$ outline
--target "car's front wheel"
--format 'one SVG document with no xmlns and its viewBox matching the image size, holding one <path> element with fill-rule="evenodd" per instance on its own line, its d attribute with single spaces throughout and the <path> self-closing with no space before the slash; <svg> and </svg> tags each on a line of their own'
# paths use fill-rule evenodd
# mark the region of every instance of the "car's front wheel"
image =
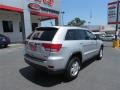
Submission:
<svg viewBox="0 0 120 90">
<path fill-rule="evenodd" d="M 101 60 L 103 57 L 103 49 L 102 47 L 99 51 L 99 54 L 97 56 L 97 60 Z"/>
<path fill-rule="evenodd" d="M 81 68 L 81 66 L 80 61 L 78 57 L 73 57 L 70 61 L 67 68 L 65 74 L 65 78 L 66 76 L 67 80 L 71 80 L 75 79 L 78 75 Z"/>
</svg>

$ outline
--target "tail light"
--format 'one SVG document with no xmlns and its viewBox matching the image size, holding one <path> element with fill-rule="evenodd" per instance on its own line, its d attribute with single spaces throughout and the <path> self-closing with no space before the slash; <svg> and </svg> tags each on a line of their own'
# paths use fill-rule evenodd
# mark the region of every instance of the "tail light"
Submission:
<svg viewBox="0 0 120 90">
<path fill-rule="evenodd" d="M 62 46 L 62 44 L 49 44 L 43 43 L 42 45 L 46 51 L 57 52 L 59 52 Z"/>
</svg>

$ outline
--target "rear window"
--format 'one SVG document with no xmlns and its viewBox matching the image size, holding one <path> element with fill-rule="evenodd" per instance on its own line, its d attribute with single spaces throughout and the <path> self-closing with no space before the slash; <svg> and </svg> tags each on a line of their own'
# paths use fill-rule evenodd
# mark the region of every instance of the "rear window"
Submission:
<svg viewBox="0 0 120 90">
<path fill-rule="evenodd" d="M 37 31 L 34 32 L 31 39 L 34 40 L 48 41 L 52 41 L 58 29 L 56 28 L 37 28 Z"/>
<path fill-rule="evenodd" d="M 32 35 L 34 32 L 33 32 L 26 38 L 29 39 L 30 39 Z"/>
</svg>

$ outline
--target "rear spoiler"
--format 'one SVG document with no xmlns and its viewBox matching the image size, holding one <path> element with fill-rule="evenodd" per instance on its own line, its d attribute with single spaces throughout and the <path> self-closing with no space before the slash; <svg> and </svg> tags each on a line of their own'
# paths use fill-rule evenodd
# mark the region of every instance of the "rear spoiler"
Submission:
<svg viewBox="0 0 120 90">
<path fill-rule="evenodd" d="M 36 27 L 35 31 L 36 29 L 36 31 L 47 30 L 58 30 L 58 28 L 54 27 Z"/>
</svg>

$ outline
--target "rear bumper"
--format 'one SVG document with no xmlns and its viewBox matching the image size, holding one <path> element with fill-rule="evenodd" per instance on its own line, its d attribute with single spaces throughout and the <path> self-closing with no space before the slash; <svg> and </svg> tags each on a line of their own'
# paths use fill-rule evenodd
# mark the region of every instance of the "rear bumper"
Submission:
<svg viewBox="0 0 120 90">
<path fill-rule="evenodd" d="M 58 70 L 54 71 L 50 69 L 49 69 L 46 67 L 33 63 L 25 59 L 25 62 L 31 66 L 42 71 L 46 72 L 50 74 L 59 74 L 64 72 L 64 70 Z"/>
<path fill-rule="evenodd" d="M 55 67 L 53 68 L 48 67 L 48 62 L 46 60 L 42 60 L 28 56 L 29 55 L 25 55 L 24 58 L 25 62 L 31 66 L 38 69 L 42 71 L 44 71 L 51 74 L 57 74 L 65 72 L 64 71 L 64 69 L 56 69 Z M 55 65 L 50 65 L 53 66 Z"/>
</svg>

